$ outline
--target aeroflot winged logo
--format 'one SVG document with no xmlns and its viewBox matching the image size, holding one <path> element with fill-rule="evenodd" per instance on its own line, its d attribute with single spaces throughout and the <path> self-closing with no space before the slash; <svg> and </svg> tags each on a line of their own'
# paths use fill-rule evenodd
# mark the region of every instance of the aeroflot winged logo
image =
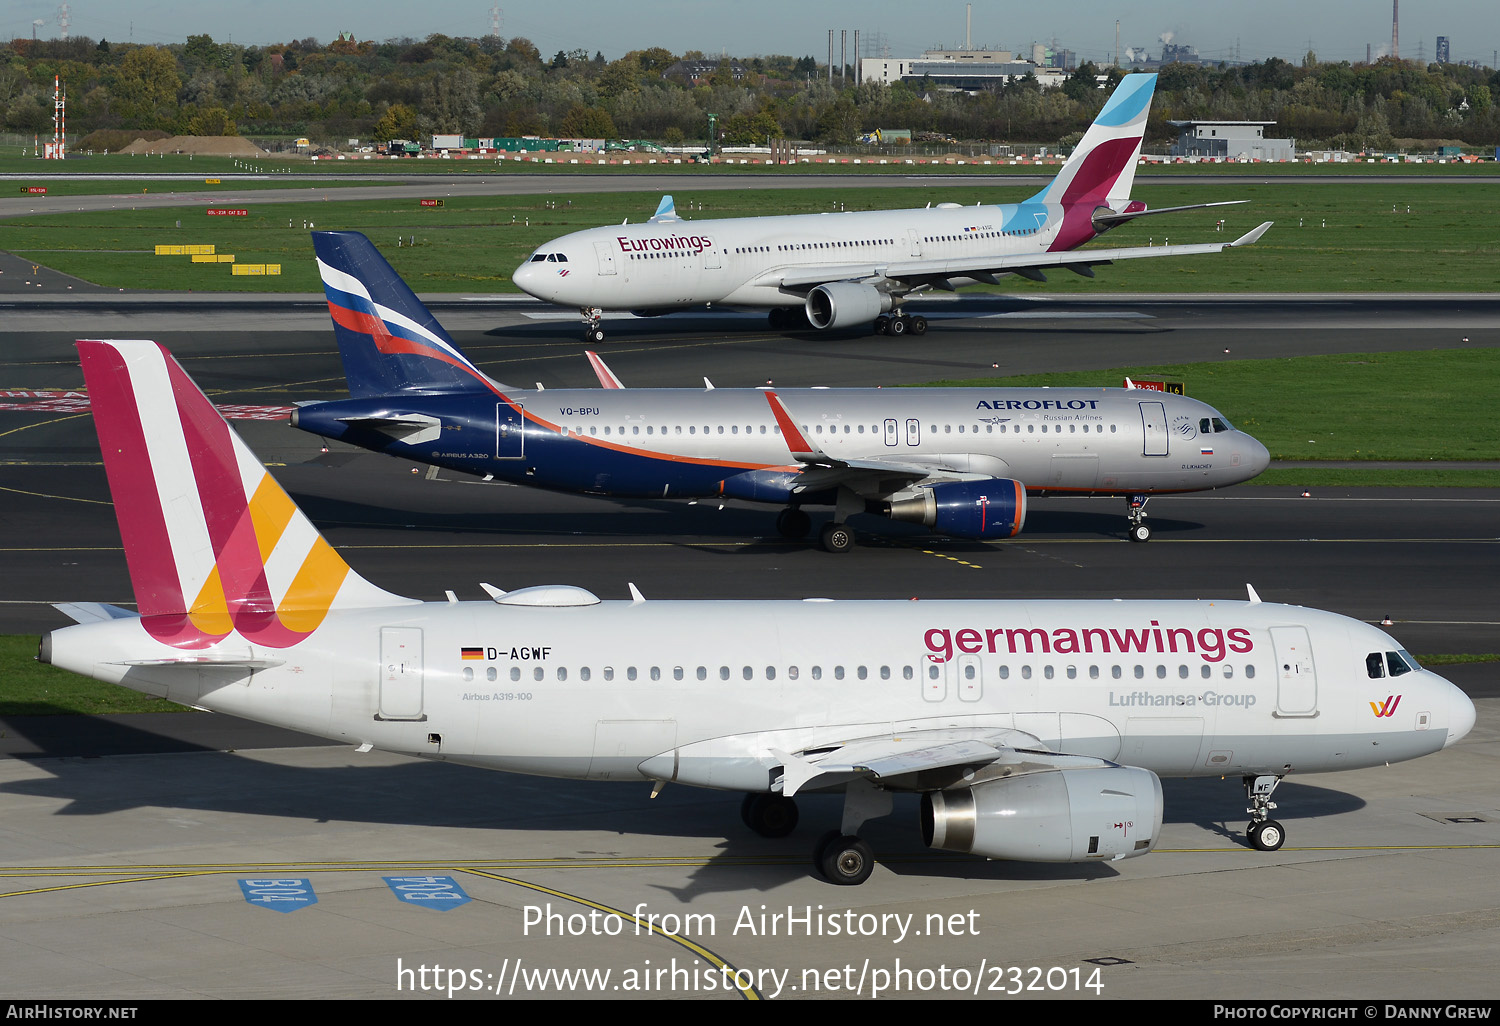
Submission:
<svg viewBox="0 0 1500 1026">
<path fill-rule="evenodd" d="M 167 353 L 150 343 L 79 342 L 79 350 L 100 435 L 108 440 L 103 453 L 143 627 L 158 640 L 182 648 L 205 648 L 236 632 L 248 642 L 285 649 L 307 637 L 322 622 L 351 571 Z"/>
<path fill-rule="evenodd" d="M 1377 718 L 1390 717 L 1394 714 L 1402 696 L 1389 696 L 1383 703 L 1373 701 L 1369 703 L 1374 713 Z"/>
</svg>

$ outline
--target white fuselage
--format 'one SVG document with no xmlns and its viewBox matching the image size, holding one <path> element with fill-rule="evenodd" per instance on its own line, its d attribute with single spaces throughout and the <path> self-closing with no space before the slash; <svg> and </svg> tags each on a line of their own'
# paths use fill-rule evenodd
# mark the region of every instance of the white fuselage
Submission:
<svg viewBox="0 0 1500 1026">
<path fill-rule="evenodd" d="M 980 257 L 1046 252 L 1057 241 L 1061 209 L 1049 204 L 1029 203 L 965 207 L 949 204 L 930 208 L 629 224 L 574 232 L 541 246 L 513 275 L 514 284 L 530 295 L 560 305 L 599 309 L 661 311 L 713 304 L 750 307 L 800 306 L 807 289 L 782 285 L 783 278 L 808 272 L 822 281 L 878 277 L 906 263 L 938 261 L 928 273 L 940 272 L 944 259 L 971 268 Z M 966 277 L 950 281 L 954 286 L 973 283 Z"/>
<path fill-rule="evenodd" d="M 187 704 L 381 749 L 523 773 L 597 779 L 659 779 L 748 791 L 770 790 L 779 751 L 798 751 L 925 728 L 1023 731 L 1058 752 L 1098 757 L 1174 776 L 1315 772 L 1378 765 L 1438 751 L 1473 726 L 1473 704 L 1444 678 L 1417 668 L 1376 676 L 1370 667 L 1400 646 L 1374 626 L 1302 607 L 1228 601 L 602 602 L 574 589 L 535 589 L 495 601 L 334 611 L 314 634 L 290 649 L 253 648 L 235 636 L 194 655 L 200 663 L 155 664 L 184 654 L 147 636 L 136 618 L 85 624 L 53 632 L 48 657 L 58 666 Z M 250 661 L 256 667 L 212 665 L 215 658 Z"/>
</svg>

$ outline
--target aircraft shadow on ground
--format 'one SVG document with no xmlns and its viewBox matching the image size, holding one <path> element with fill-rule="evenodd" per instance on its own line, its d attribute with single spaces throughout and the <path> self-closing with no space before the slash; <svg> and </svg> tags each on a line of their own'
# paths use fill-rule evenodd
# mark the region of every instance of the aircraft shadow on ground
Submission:
<svg viewBox="0 0 1500 1026">
<path fill-rule="evenodd" d="M 462 534 L 658 538 L 688 536 L 735 542 L 754 540 L 791 550 L 816 544 L 817 530 L 833 516 L 830 508 L 810 507 L 814 527 L 806 539 L 784 539 L 775 532 L 776 505 L 756 509 L 730 505 L 719 510 L 716 500 L 647 500 L 641 499 L 589 500 L 592 508 L 585 510 L 504 510 L 505 494 L 495 495 L 493 511 L 470 507 L 462 510 L 400 507 L 384 504 L 291 489 L 293 499 L 321 529 L 360 527 L 416 530 Z M 1124 538 L 1126 523 L 1121 499 L 1121 513 L 1033 508 L 1016 542 L 1032 537 Z M 859 514 L 850 519 L 863 544 L 941 544 L 948 552 L 986 552 L 994 543 L 933 534 L 919 525 L 891 521 L 877 515 Z M 1165 536 L 1201 530 L 1206 526 L 1200 521 L 1153 517 L 1147 521 L 1156 535 Z"/>
<path fill-rule="evenodd" d="M 324 823 L 495 831 L 496 844 L 478 840 L 470 860 L 505 859 L 504 832 L 550 832 L 557 835 L 557 849 L 540 854 L 528 848 L 525 858 L 644 858 L 637 841 L 601 851 L 600 836 L 701 838 L 708 865 L 692 870 L 684 885 L 662 888 L 681 897 L 744 889 L 768 890 L 807 875 L 814 841 L 839 824 L 843 800 L 836 794 L 799 795 L 800 825 L 788 838 L 771 840 L 752 834 L 739 819 L 740 794 L 669 785 L 653 800 L 647 780 L 617 783 L 546 779 L 439 763 L 359 766 L 361 755 L 346 749 L 347 765 L 326 768 L 289 767 L 236 753 L 200 751 L 187 757 L 48 759 L 35 762 L 52 776 L 0 785 L 1 793 L 61 802 L 57 816 L 104 817 L 137 808 L 163 808 L 301 821 L 311 830 Z M 926 850 L 921 843 L 916 795 L 897 795 L 892 815 L 868 822 L 861 831 L 883 866 L 899 875 L 1006 881 L 1092 880 L 1114 877 L 1118 871 L 1106 864 L 1050 864 L 994 861 Z M 1243 824 L 1225 817 L 1244 806 L 1237 783 L 1215 780 L 1164 780 L 1165 820 L 1167 824 L 1194 824 L 1221 837 L 1230 846 L 1244 847 Z M 1277 791 L 1282 821 L 1358 811 L 1365 803 L 1351 794 L 1307 784 L 1287 784 Z M 363 850 L 332 857 L 363 861 Z M 113 746 L 129 751 L 129 739 L 116 737 Z M 327 844 L 319 841 L 320 861 L 328 861 Z"/>
</svg>

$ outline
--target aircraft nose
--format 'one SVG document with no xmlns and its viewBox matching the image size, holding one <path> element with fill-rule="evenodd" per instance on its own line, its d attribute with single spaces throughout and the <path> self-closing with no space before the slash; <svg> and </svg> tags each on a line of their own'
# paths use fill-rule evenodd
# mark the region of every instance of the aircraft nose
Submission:
<svg viewBox="0 0 1500 1026">
<path fill-rule="evenodd" d="M 1245 451 L 1243 455 L 1244 465 L 1251 471 L 1252 475 L 1257 475 L 1266 470 L 1269 465 L 1270 459 L 1269 452 L 1265 445 L 1249 435 L 1245 435 Z"/>
<path fill-rule="evenodd" d="M 1448 732 L 1444 747 L 1452 746 L 1469 733 L 1476 723 L 1476 712 L 1473 702 L 1460 688 L 1445 680 L 1448 690 Z"/>
<path fill-rule="evenodd" d="M 545 277 L 540 273 L 532 262 L 528 260 L 517 268 L 512 275 L 512 282 L 524 292 L 537 298 L 544 299 L 548 298 L 538 290 Z"/>
</svg>

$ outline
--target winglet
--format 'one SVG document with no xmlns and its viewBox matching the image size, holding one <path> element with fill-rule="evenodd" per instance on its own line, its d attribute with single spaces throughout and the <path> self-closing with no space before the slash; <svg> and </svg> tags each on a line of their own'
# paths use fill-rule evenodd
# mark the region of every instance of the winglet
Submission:
<svg viewBox="0 0 1500 1026">
<path fill-rule="evenodd" d="M 602 387 L 606 389 L 621 389 L 626 388 L 621 381 L 594 351 L 584 351 Z"/>
<path fill-rule="evenodd" d="M 659 223 L 680 220 L 675 210 L 673 195 L 668 194 L 663 196 L 654 215 L 649 219 L 647 223 Z"/>
<path fill-rule="evenodd" d="M 800 462 L 810 463 L 828 461 L 826 455 L 805 437 L 792 419 L 779 397 L 773 391 L 766 391 L 765 394 L 792 457 Z"/>
<path fill-rule="evenodd" d="M 1275 222 L 1264 222 L 1250 232 L 1242 236 L 1229 244 L 1229 248 L 1234 248 L 1254 244 Z"/>
</svg>

